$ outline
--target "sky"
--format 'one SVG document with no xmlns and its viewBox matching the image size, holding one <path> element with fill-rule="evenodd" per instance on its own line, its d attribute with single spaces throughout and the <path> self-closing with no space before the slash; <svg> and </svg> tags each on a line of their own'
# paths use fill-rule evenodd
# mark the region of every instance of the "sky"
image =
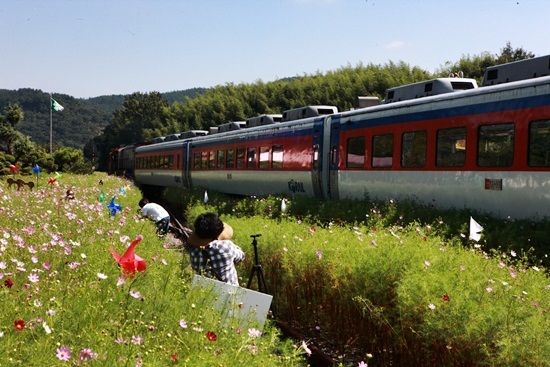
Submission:
<svg viewBox="0 0 550 367">
<path fill-rule="evenodd" d="M 1 0 L 0 5 L 0 89 L 30 88 L 82 98 L 116 94 L 163 92 L 221 85 L 274 81 L 283 78 L 335 71 L 342 67 L 403 61 L 431 72 L 441 68 L 448 62 L 454 63 L 464 56 L 474 56 L 486 52 L 497 55 L 508 41 L 513 48 L 521 48 L 538 56 L 550 54 L 550 38 L 548 34 L 548 17 L 550 13 L 550 1 L 546 0 L 43 0 Z"/>
</svg>

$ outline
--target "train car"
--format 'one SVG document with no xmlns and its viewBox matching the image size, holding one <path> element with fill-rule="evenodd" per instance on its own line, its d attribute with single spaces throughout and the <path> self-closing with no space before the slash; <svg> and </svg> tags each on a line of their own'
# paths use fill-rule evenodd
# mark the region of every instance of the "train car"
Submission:
<svg viewBox="0 0 550 367">
<path fill-rule="evenodd" d="M 237 130 L 225 133 L 214 134 L 204 138 L 197 139 L 190 143 L 190 182 L 193 187 L 199 187 L 232 194 L 249 195 L 283 194 L 290 193 L 314 196 L 320 194 L 319 181 L 313 172 L 318 165 L 318 141 L 324 125 L 324 117 L 315 118 Z"/>
<path fill-rule="evenodd" d="M 128 145 L 121 147 L 112 149 L 109 154 L 108 173 L 111 175 L 124 176 L 128 178 L 133 178 L 134 176 L 135 152 L 134 152 L 136 145 Z"/>
<path fill-rule="evenodd" d="M 335 119 L 330 144 L 338 149 L 333 150 L 335 164 L 328 169 L 339 172 L 329 183 L 332 187 L 330 198 L 363 198 L 367 195 L 376 199 L 399 198 L 411 198 L 440 207 L 468 208 L 489 212 L 501 217 L 524 218 L 532 216 L 550 216 L 550 77 L 539 78 L 407 101 L 346 113 Z"/>
<path fill-rule="evenodd" d="M 412 199 L 443 208 L 468 208 L 488 212 L 501 217 L 524 218 L 550 216 L 550 78 L 549 74 L 550 56 L 489 68 L 483 80 L 492 80 L 479 87 L 472 79 L 456 78 L 443 78 L 391 89 L 382 104 L 369 97 L 357 110 L 338 112 L 334 106 L 307 106 L 283 112 L 282 118 L 271 121 L 260 116 L 243 122 L 226 123 L 204 135 L 176 140 L 136 148 L 136 182 L 161 187 L 184 187 L 201 188 L 239 195 L 260 195 L 273 194 L 313 196 L 338 200 L 343 198 Z"/>
</svg>

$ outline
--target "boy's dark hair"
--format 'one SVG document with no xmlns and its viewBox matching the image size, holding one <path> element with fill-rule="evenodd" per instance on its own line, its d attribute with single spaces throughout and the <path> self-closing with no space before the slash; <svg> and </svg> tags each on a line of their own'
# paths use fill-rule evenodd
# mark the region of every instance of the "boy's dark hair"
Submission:
<svg viewBox="0 0 550 367">
<path fill-rule="evenodd" d="M 199 238 L 210 239 L 217 239 L 222 232 L 224 228 L 224 224 L 220 219 L 215 213 L 204 213 L 197 217 L 194 223 L 194 231 Z"/>
<path fill-rule="evenodd" d="M 142 209 L 143 207 L 144 206 L 149 203 L 148 199 L 144 198 L 143 198 L 139 201 L 139 205 Z"/>
</svg>

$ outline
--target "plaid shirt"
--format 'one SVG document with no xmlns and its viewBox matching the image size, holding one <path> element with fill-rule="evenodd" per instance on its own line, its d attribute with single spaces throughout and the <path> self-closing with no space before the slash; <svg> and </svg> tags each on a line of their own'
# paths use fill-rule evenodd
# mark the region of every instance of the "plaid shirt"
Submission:
<svg viewBox="0 0 550 367">
<path fill-rule="evenodd" d="M 234 265 L 244 260 L 245 255 L 241 248 L 229 240 L 213 240 L 204 250 L 186 244 L 185 248 L 190 255 L 191 266 L 196 272 L 205 276 L 217 279 L 220 281 L 239 286 L 237 271 Z"/>
</svg>

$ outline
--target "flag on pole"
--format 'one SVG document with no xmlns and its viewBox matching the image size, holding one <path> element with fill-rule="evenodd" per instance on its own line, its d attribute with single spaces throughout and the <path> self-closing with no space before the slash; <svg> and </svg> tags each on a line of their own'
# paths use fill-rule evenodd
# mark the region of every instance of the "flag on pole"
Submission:
<svg viewBox="0 0 550 367">
<path fill-rule="evenodd" d="M 52 106 L 53 110 L 58 111 L 63 111 L 64 109 L 65 108 L 56 101 L 52 98 L 51 97 Z"/>
</svg>

